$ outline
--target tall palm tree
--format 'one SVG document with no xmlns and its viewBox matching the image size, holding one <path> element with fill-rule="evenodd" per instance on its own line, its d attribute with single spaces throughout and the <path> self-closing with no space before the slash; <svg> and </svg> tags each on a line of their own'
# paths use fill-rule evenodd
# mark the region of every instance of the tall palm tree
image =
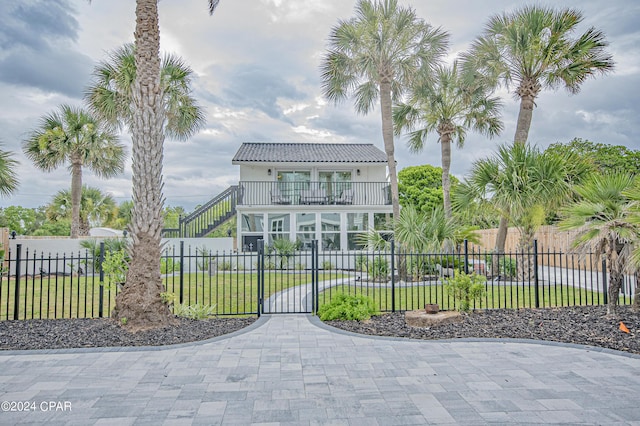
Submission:
<svg viewBox="0 0 640 426">
<path fill-rule="evenodd" d="M 583 19 L 582 13 L 574 9 L 564 9 L 557 11 L 551 8 L 534 5 L 521 8 L 513 12 L 491 17 L 483 34 L 474 41 L 469 51 L 463 55 L 465 71 L 494 87 L 502 83 L 506 88 L 514 87 L 513 96 L 520 101 L 520 105 L 514 142 L 523 144 L 527 142 L 535 101 L 543 88 L 554 89 L 562 85 L 571 93 L 578 93 L 583 82 L 597 74 L 604 74 L 613 70 L 613 59 L 605 50 L 608 44 L 603 33 L 592 27 L 577 37 L 572 36 Z M 500 223 L 495 250 L 500 253 L 504 251 L 508 222 L 504 216 Z"/>
<path fill-rule="evenodd" d="M 97 175 L 104 178 L 115 176 L 123 172 L 126 152 L 124 145 L 120 143 L 115 131 L 89 112 L 83 109 L 63 104 L 58 110 L 42 118 L 38 127 L 34 130 L 23 143 L 23 151 L 38 169 L 48 172 L 58 168 L 64 164 L 68 164 L 71 172 L 71 198 L 72 203 L 71 226 L 71 238 L 78 238 L 80 227 L 80 209 L 82 186 L 82 172 L 85 167 L 90 169 Z"/>
<path fill-rule="evenodd" d="M 638 206 L 640 202 L 640 181 L 630 173 L 615 173 L 603 175 L 595 175 L 575 189 L 581 198 L 561 211 L 563 218 L 558 227 L 563 230 L 580 230 L 572 242 L 575 247 L 600 255 L 605 255 L 609 277 L 607 314 L 613 316 L 617 315 L 617 309 L 619 294 L 624 278 L 624 273 L 632 258 L 632 246 L 640 240 L 640 218 Z"/>
<path fill-rule="evenodd" d="M 135 51 L 135 44 L 129 43 L 109 54 L 109 59 L 98 64 L 95 68 L 93 74 L 94 78 L 86 92 L 86 99 L 92 111 L 98 116 L 119 127 L 124 125 L 131 128 L 133 116 L 132 103 L 133 82 L 136 76 Z M 160 72 L 160 80 L 163 93 L 162 99 L 166 115 L 165 133 L 168 137 L 185 141 L 204 125 L 204 116 L 202 108 L 197 105 L 196 101 L 191 95 L 191 82 L 193 71 L 186 65 L 182 59 L 174 55 L 166 55 L 162 58 Z"/>
<path fill-rule="evenodd" d="M 498 135 L 503 129 L 499 111 L 501 104 L 499 98 L 488 96 L 486 90 L 480 85 L 473 87 L 466 84 L 460 72 L 457 61 L 451 67 L 441 66 L 437 67 L 434 77 L 426 79 L 416 86 L 412 91 L 409 102 L 398 104 L 393 110 L 393 117 L 396 134 L 400 134 L 404 130 L 410 130 L 408 145 L 413 152 L 418 153 L 424 149 L 428 134 L 434 132 L 438 134 L 441 146 L 442 182 L 445 217 L 452 218 L 450 189 L 451 142 L 455 141 L 460 149 L 463 145 L 469 128 L 491 137 Z"/>
<path fill-rule="evenodd" d="M 112 220 L 117 213 L 117 209 L 115 201 L 111 195 L 102 193 L 99 188 L 91 187 L 84 185 L 82 189 L 80 208 L 80 224 L 79 231 L 80 235 L 87 236 L 92 226 L 103 226 L 107 223 Z M 54 221 L 71 218 L 72 193 L 68 190 L 61 190 L 56 194 L 51 202 L 47 207 L 46 212 L 47 219 Z"/>
<path fill-rule="evenodd" d="M 337 103 L 353 94 L 356 112 L 360 114 L 368 114 L 379 100 L 382 119 L 382 134 L 387 158 L 394 218 L 399 216 L 399 204 L 392 117 L 392 101 L 398 101 L 419 73 L 427 74 L 442 58 L 446 51 L 449 37 L 447 33 L 419 19 L 413 9 L 399 6 L 397 0 L 359 0 L 355 9 L 355 18 L 339 21 L 329 34 L 329 48 L 321 63 L 322 89 L 325 97 Z"/>
<path fill-rule="evenodd" d="M 158 0 L 136 0 L 136 15 L 134 60 L 136 72 L 132 90 L 132 115 L 129 127 L 132 134 L 133 149 L 132 156 L 132 192 L 134 205 L 130 230 L 132 235 L 131 258 L 124 289 L 117 297 L 113 316 L 132 329 L 145 329 L 163 326 L 171 321 L 171 312 L 160 296 L 164 289 L 160 273 L 162 216 L 164 200 L 162 194 L 162 170 L 163 148 L 167 112 L 165 108 L 161 72 L 158 13 Z M 209 13 L 213 13 L 220 0 L 209 0 Z"/>
<path fill-rule="evenodd" d="M 4 196 L 8 196 L 17 190 L 19 182 L 17 176 L 16 168 L 19 163 L 13 157 L 12 153 L 8 151 L 0 150 L 0 195 Z"/>
</svg>

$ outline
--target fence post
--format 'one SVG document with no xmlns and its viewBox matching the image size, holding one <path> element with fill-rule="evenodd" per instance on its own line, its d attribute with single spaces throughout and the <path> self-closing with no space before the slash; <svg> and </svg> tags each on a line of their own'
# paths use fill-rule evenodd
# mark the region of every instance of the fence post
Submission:
<svg viewBox="0 0 640 426">
<path fill-rule="evenodd" d="M 317 240 L 311 240 L 311 281 L 312 289 L 311 287 L 312 299 L 312 314 L 316 316 L 319 306 L 317 297 L 319 296 L 316 291 L 318 284 L 316 280 L 316 275 L 317 265 L 316 261 L 317 249 Z"/>
<path fill-rule="evenodd" d="M 465 274 L 469 275 L 469 259 L 468 244 L 468 240 L 466 239 L 464 239 L 464 246 L 463 244 L 464 252 L 464 270 Z"/>
<path fill-rule="evenodd" d="M 105 257 L 105 243 L 101 241 L 100 246 L 100 252 L 98 261 L 99 267 L 99 317 L 101 318 L 103 317 L 104 293 L 104 273 L 103 264 Z"/>
<path fill-rule="evenodd" d="M 607 266 L 606 263 L 606 259 L 603 255 L 602 260 L 602 280 L 603 284 L 604 304 L 607 305 L 608 303 L 608 293 L 607 278 L 607 274 L 606 270 Z"/>
<path fill-rule="evenodd" d="M 534 286 L 535 304 L 535 308 L 539 308 L 539 288 L 538 265 L 538 242 L 535 238 L 533 243 L 534 257 Z"/>
<path fill-rule="evenodd" d="M 184 278 L 184 271 L 185 267 L 184 262 L 184 241 L 180 241 L 180 250 L 179 254 L 180 258 L 180 267 L 179 284 L 179 288 L 180 294 L 179 296 L 180 304 L 183 304 Z"/>
<path fill-rule="evenodd" d="M 391 289 L 392 291 L 391 296 L 392 312 L 395 312 L 395 240 L 391 238 L 390 244 L 391 242 Z"/>
<path fill-rule="evenodd" d="M 258 308 L 257 306 L 258 313 L 259 317 L 263 312 L 264 283 L 264 268 L 265 270 L 264 261 L 264 240 L 262 239 L 257 240 L 258 270 Z"/>
<path fill-rule="evenodd" d="M 22 244 L 16 244 L 16 258 L 15 279 L 14 302 L 14 310 L 13 319 L 18 321 L 19 317 L 19 302 L 20 286 L 21 264 L 21 252 Z"/>
</svg>

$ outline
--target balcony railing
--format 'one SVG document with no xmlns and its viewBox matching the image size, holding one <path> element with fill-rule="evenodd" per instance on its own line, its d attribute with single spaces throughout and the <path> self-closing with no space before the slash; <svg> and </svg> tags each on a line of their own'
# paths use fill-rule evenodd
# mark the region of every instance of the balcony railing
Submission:
<svg viewBox="0 0 640 426">
<path fill-rule="evenodd" d="M 311 181 L 285 182 L 241 181 L 239 190 L 238 205 L 343 205 L 378 206 L 391 204 L 390 187 L 388 182 L 329 182 Z"/>
</svg>

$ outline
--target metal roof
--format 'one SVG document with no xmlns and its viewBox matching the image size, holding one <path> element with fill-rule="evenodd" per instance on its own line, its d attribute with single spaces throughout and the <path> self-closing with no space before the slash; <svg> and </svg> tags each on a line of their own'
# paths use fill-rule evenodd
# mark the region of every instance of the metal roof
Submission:
<svg viewBox="0 0 640 426">
<path fill-rule="evenodd" d="M 387 163 L 387 158 L 385 153 L 371 144 L 314 143 L 243 143 L 236 153 L 232 161 L 233 164 L 251 162 L 285 163 L 290 162 L 300 163 L 304 162 L 313 163 Z"/>
</svg>

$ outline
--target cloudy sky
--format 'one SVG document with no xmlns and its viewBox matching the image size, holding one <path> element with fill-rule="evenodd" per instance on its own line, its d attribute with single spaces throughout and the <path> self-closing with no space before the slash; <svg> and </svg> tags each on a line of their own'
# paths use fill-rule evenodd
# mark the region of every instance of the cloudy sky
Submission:
<svg viewBox="0 0 640 426">
<path fill-rule="evenodd" d="M 164 0 L 160 1 L 161 50 L 178 54 L 195 70 L 194 95 L 206 111 L 207 127 L 187 142 L 166 140 L 164 170 L 167 205 L 185 207 L 188 211 L 205 202 L 238 180 L 238 168 L 230 163 L 241 142 L 335 142 L 372 143 L 383 149 L 379 110 L 367 116 L 356 116 L 350 101 L 336 106 L 322 99 L 319 68 L 329 32 L 338 20 L 352 17 L 356 0 L 222 0 L 213 17 L 208 15 L 206 0 Z M 133 41 L 134 0 L 4 0 L 0 1 L 0 140 L 19 162 L 20 189 L 14 196 L 0 199 L 0 207 L 14 205 L 33 207 L 47 204 L 55 192 L 70 187 L 70 174 L 65 167 L 49 174 L 36 170 L 21 152 L 21 142 L 43 116 L 64 103 L 80 105 L 94 65 L 124 43 Z M 537 101 L 529 141 L 543 148 L 554 142 L 567 142 L 576 137 L 640 150 L 640 106 L 635 95 L 640 91 L 640 2 L 624 0 L 568 0 L 542 3 L 581 9 L 586 16 L 580 32 L 593 25 L 605 33 L 617 66 L 614 73 L 585 82 L 579 95 L 569 95 L 566 91 L 544 92 Z M 509 0 L 400 0 L 412 6 L 422 19 L 451 33 L 450 59 L 463 52 L 480 32 L 490 16 L 526 4 Z M 470 133 L 463 149 L 453 149 L 452 172 L 462 179 L 473 160 L 490 155 L 497 144 L 512 141 L 518 106 L 504 90 L 504 134 L 492 140 Z M 423 164 L 440 165 L 440 149 L 435 136 L 421 155 L 410 154 L 402 137 L 396 141 L 399 168 Z M 119 203 L 130 198 L 131 174 L 129 161 L 124 175 L 107 181 L 95 178 L 88 169 L 84 174 L 85 183 L 111 193 Z M 121 138 L 130 147 L 130 137 L 125 133 Z"/>
</svg>

